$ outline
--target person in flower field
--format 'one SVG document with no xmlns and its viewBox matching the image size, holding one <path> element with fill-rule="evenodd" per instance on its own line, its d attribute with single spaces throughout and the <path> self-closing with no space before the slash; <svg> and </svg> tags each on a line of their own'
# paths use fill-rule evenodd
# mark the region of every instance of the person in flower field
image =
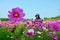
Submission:
<svg viewBox="0 0 60 40">
<path fill-rule="evenodd" d="M 42 24 L 43 20 L 39 17 L 41 16 L 38 14 L 37 14 L 34 16 L 36 17 L 35 21 L 40 21 Z"/>
<path fill-rule="evenodd" d="M 39 14 L 36 14 L 35 17 L 36 17 L 35 22 L 37 28 L 41 31 L 42 30 L 42 26 L 43 20 L 41 19 Z"/>
</svg>

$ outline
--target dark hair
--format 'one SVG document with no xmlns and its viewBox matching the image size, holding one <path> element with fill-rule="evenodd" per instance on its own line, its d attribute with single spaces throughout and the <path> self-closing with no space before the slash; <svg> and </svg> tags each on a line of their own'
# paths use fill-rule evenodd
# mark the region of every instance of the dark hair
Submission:
<svg viewBox="0 0 60 40">
<path fill-rule="evenodd" d="M 35 15 L 36 19 L 41 19 L 40 18 L 40 15 L 38 14 Z M 38 15 L 38 18 L 37 17 Z"/>
</svg>

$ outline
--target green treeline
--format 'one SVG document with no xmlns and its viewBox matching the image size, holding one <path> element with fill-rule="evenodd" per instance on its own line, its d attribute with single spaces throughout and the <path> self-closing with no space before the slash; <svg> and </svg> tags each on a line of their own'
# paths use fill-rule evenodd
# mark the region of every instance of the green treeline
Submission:
<svg viewBox="0 0 60 40">
<path fill-rule="evenodd" d="M 44 18 L 43 20 L 46 20 L 44 21 L 49 20 L 60 20 L 60 15 L 58 16 L 49 18 L 45 17 Z M 7 18 L 0 18 L 1 21 L 9 21 L 9 19 Z M 32 19 L 24 19 L 27 20 L 34 20 Z"/>
<path fill-rule="evenodd" d="M 1 21 L 9 21 L 9 19 L 7 18 L 0 18 Z"/>
<path fill-rule="evenodd" d="M 44 17 L 44 20 L 60 20 L 60 16 L 55 16 L 57 17 L 52 17 L 50 18 Z"/>
</svg>

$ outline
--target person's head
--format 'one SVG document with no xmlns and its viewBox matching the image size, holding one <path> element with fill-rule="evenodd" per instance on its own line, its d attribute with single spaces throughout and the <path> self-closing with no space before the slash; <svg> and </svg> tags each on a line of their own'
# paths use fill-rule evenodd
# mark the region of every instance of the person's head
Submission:
<svg viewBox="0 0 60 40">
<path fill-rule="evenodd" d="M 38 14 L 35 15 L 36 19 L 40 19 L 40 15 Z"/>
</svg>

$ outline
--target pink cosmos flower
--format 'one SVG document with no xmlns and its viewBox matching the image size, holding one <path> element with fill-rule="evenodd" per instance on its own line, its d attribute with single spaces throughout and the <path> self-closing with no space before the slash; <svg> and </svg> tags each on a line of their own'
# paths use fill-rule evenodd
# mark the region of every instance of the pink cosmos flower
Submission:
<svg viewBox="0 0 60 40">
<path fill-rule="evenodd" d="M 54 33 L 53 38 L 52 40 L 58 40 L 58 36 L 55 34 Z"/>
<path fill-rule="evenodd" d="M 54 31 L 60 32 L 60 24 L 52 23 L 51 23 L 47 26 L 51 29 L 49 30 L 56 30 Z"/>
<path fill-rule="evenodd" d="M 24 14 L 22 9 L 18 7 L 14 8 L 13 7 L 12 12 L 10 10 L 8 16 L 10 21 L 16 21 L 23 20 L 23 17 L 26 15 Z"/>
<path fill-rule="evenodd" d="M 16 21 L 15 23 L 14 21 L 12 22 L 13 21 L 9 22 L 9 24 L 13 24 L 17 26 L 19 26 L 21 24 L 20 21 Z"/>
<path fill-rule="evenodd" d="M 58 21 L 55 23 L 60 24 L 60 20 L 56 20 Z"/>
<path fill-rule="evenodd" d="M 29 29 L 26 33 L 26 37 L 30 37 L 33 38 L 34 34 L 34 29 Z"/>
<path fill-rule="evenodd" d="M 8 22 L 1 22 L 1 25 L 4 27 L 8 27 Z"/>
</svg>

